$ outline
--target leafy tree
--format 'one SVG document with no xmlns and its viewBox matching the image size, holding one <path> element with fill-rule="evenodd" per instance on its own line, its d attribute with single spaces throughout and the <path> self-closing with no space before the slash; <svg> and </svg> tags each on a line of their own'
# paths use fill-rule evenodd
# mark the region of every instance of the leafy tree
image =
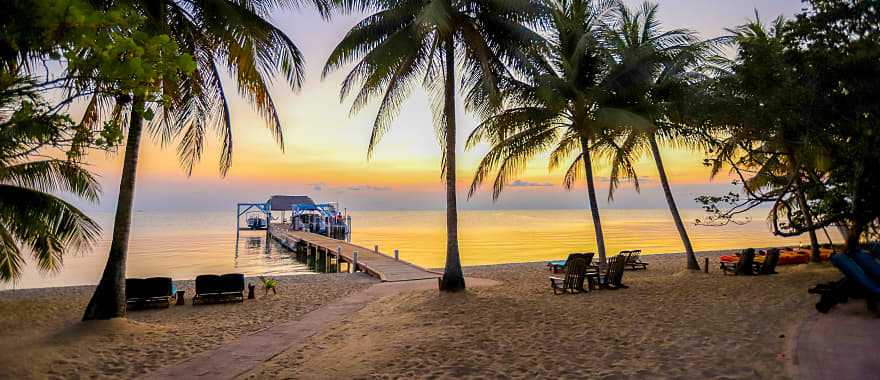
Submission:
<svg viewBox="0 0 880 380">
<path fill-rule="evenodd" d="M 876 200 L 880 197 L 880 149 L 880 82 L 880 11 L 880 5 L 875 1 L 837 0 L 809 0 L 810 10 L 798 14 L 795 20 L 789 23 L 786 43 L 792 64 L 797 68 L 801 79 L 809 90 L 812 109 L 809 115 L 816 136 L 822 149 L 822 175 L 812 189 L 815 193 L 812 198 L 817 199 L 817 226 L 835 224 L 845 226 L 847 231 L 846 242 L 849 250 L 858 249 L 860 239 L 880 236 L 880 206 Z"/>
<path fill-rule="evenodd" d="M 53 194 L 69 193 L 91 201 L 97 201 L 100 188 L 95 178 L 76 162 L 82 150 L 88 148 L 95 140 L 89 130 L 84 130 L 65 115 L 56 113 L 34 88 L 34 82 L 0 69 L 0 281 L 14 281 L 20 276 L 26 251 L 30 252 L 42 271 L 56 271 L 61 269 L 64 254 L 92 246 L 100 231 L 99 226 L 77 208 Z M 47 155 L 54 152 L 64 152 L 68 157 L 61 159 Z"/>
<path fill-rule="evenodd" d="M 789 22 L 778 18 L 769 32 L 755 21 L 736 30 L 739 57 L 730 67 L 731 74 L 722 76 L 713 87 L 714 101 L 710 123 L 721 126 L 722 139 L 711 163 L 716 170 L 726 164 L 733 169 L 744 189 L 745 199 L 734 193 L 720 197 L 702 197 L 713 217 L 725 220 L 768 201 L 773 204 L 769 218 L 775 234 L 785 236 L 811 233 L 814 260 L 819 259 L 815 230 L 830 226 L 839 226 L 847 230 L 847 245 L 851 250 L 858 246 L 859 240 L 878 225 L 878 211 L 871 200 L 876 194 L 879 179 L 873 174 L 880 159 L 876 153 L 878 105 L 873 99 L 877 98 L 877 78 L 880 53 L 876 28 L 878 17 L 876 6 L 864 1 L 810 1 L 808 9 Z M 717 203 L 728 203 L 727 209 L 718 208 Z"/>
<path fill-rule="evenodd" d="M 594 155 L 614 145 L 615 130 L 602 112 L 603 101 L 606 97 L 600 84 L 607 73 L 609 61 L 601 37 L 601 30 L 614 2 L 581 0 L 548 1 L 551 16 L 547 26 L 548 39 L 545 52 L 534 57 L 522 80 L 509 77 L 505 85 L 506 107 L 483 121 L 468 139 L 468 147 L 487 141 L 492 147 L 479 164 L 468 194 L 474 194 L 486 177 L 495 172 L 493 184 L 493 198 L 497 199 L 507 183 L 524 169 L 527 162 L 539 153 L 550 150 L 549 166 L 551 170 L 559 166 L 568 156 L 575 155 L 565 175 L 564 186 L 570 189 L 583 172 L 586 178 L 587 195 L 597 242 L 599 261 L 604 265 L 606 258 L 604 239 L 596 196 L 593 168 Z M 622 164 L 626 173 L 632 173 L 630 165 Z"/>
<path fill-rule="evenodd" d="M 262 116 L 279 145 L 283 147 L 281 124 L 267 86 L 267 76 L 277 72 L 282 74 L 291 88 L 298 88 L 302 82 L 303 64 L 300 52 L 285 34 L 266 20 L 266 15 L 279 3 L 258 1 L 236 1 L 194 2 L 166 0 L 130 2 L 131 6 L 145 20 L 132 36 L 158 40 L 157 50 L 150 45 L 140 51 L 149 58 L 151 53 L 165 51 L 164 47 L 174 47 L 175 52 L 159 55 L 177 60 L 177 65 L 153 65 L 154 74 L 130 87 L 119 81 L 101 81 L 93 83 L 98 89 L 116 90 L 122 93 L 113 98 L 96 96 L 90 102 L 85 115 L 85 122 L 100 122 L 104 117 L 102 111 L 112 104 L 110 116 L 128 115 L 128 133 L 109 257 L 101 279 L 86 309 L 83 320 L 125 317 L 124 279 L 139 147 L 145 124 L 162 143 L 178 142 L 178 158 L 188 174 L 202 154 L 205 139 L 213 129 L 221 141 L 220 171 L 224 176 L 232 162 L 232 125 L 226 90 L 221 81 L 222 68 L 229 73 L 239 92 Z M 109 69 L 129 70 L 124 65 L 128 62 L 146 62 L 143 57 L 131 57 L 110 67 L 94 66 L 78 69 L 75 75 L 85 75 Z M 321 1 L 315 1 L 321 9 L 326 9 Z"/>
<path fill-rule="evenodd" d="M 97 200 L 100 189 L 95 179 L 78 164 L 88 151 L 95 148 L 105 150 L 113 149 L 121 142 L 122 132 L 118 123 L 108 122 L 94 127 L 74 122 L 67 114 L 67 107 L 72 101 L 95 94 L 94 89 L 80 88 L 75 85 L 85 79 L 66 75 L 54 76 L 48 66 L 56 61 L 70 67 L 105 66 L 119 60 L 120 55 L 114 53 L 138 48 L 120 29 L 139 21 L 126 7 L 99 11 L 87 2 L 75 0 L 57 1 L 35 0 L 8 2 L 0 19 L 4 32 L 0 37 L 0 186 L 2 190 L 0 220 L 0 281 L 14 281 L 20 274 L 23 263 L 22 248 L 30 251 L 41 269 L 51 271 L 60 270 L 64 253 L 74 252 L 92 245 L 100 230 L 97 224 L 77 209 L 53 194 L 69 193 L 93 202 Z M 38 70 L 40 60 L 44 69 L 40 75 L 29 74 Z M 111 78 L 115 73 L 106 73 L 105 78 Z M 94 54 L 81 54 L 90 49 Z M 135 76 L 125 73 L 126 79 Z"/>
<path fill-rule="evenodd" d="M 543 7 L 528 0 L 499 1 L 485 0 L 359 0 L 344 2 L 343 10 L 362 10 L 374 12 L 353 27 L 331 53 L 324 70 L 324 75 L 350 62 L 357 62 L 342 83 L 341 99 L 356 91 L 351 112 L 357 112 L 378 96 L 382 100 L 374 123 L 368 151 L 369 157 L 418 80 L 433 96 L 437 135 L 443 147 L 442 172 L 446 186 L 447 230 L 447 257 L 440 290 L 455 291 L 465 289 L 459 256 L 456 184 L 456 118 L 455 105 L 456 83 L 456 62 L 460 63 L 462 88 L 466 90 L 465 102 L 467 109 L 485 115 L 501 103 L 502 74 L 519 68 L 523 50 L 535 45 L 541 38 L 525 26 L 541 17 Z"/>
</svg>

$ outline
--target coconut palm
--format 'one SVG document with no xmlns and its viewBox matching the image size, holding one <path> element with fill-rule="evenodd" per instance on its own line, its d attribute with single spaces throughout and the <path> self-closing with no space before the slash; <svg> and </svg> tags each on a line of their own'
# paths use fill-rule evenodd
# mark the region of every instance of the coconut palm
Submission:
<svg viewBox="0 0 880 380">
<path fill-rule="evenodd" d="M 696 94 L 693 90 L 704 77 L 694 69 L 717 51 L 718 40 L 700 41 L 695 32 L 685 29 L 662 30 L 657 17 L 658 5 L 645 2 L 634 12 L 621 3 L 615 11 L 614 22 L 606 26 L 603 32 L 603 38 L 613 59 L 608 75 L 603 84 L 615 99 L 608 104 L 623 116 L 618 119 L 627 121 L 619 127 L 626 130 L 626 137 L 619 145 L 627 149 L 616 149 L 614 154 L 628 156 L 614 158 L 613 163 L 630 162 L 649 150 L 656 164 L 660 182 L 671 214 L 686 252 L 688 269 L 700 270 L 693 248 L 673 196 L 660 151 L 660 142 L 675 146 L 696 147 L 702 142 L 692 127 L 682 120 L 683 110 Z M 612 170 L 612 176 L 619 171 Z"/>
<path fill-rule="evenodd" d="M 179 47 L 181 53 L 190 55 L 196 64 L 192 73 L 181 78 L 170 76 L 161 82 L 159 93 L 152 97 L 164 100 L 153 104 L 144 94 L 120 94 L 111 99 L 96 98 L 89 104 L 84 117 L 85 122 L 99 122 L 101 112 L 113 101 L 111 117 L 120 119 L 128 114 L 128 132 L 109 257 L 100 281 L 86 309 L 83 320 L 125 317 L 124 278 L 139 147 L 145 124 L 162 143 L 178 142 L 178 158 L 188 174 L 201 157 L 206 136 L 214 130 L 221 142 L 220 170 L 224 176 L 232 161 L 232 128 L 227 89 L 223 86 L 221 72 L 226 71 L 242 97 L 253 105 L 265 121 L 278 144 L 283 147 L 281 124 L 268 88 L 268 77 L 276 72 L 282 74 L 291 88 L 299 88 L 303 75 L 303 61 L 299 50 L 285 34 L 264 18 L 280 2 L 255 0 L 235 1 L 195 1 L 164 0 L 160 1 L 136 1 L 131 5 L 146 18 L 144 30 L 158 35 L 165 34 Z M 314 0 L 319 9 L 326 11 L 325 2 Z M 109 83 L 96 86 L 113 86 Z"/>
<path fill-rule="evenodd" d="M 793 236 L 808 232 L 812 249 L 811 261 L 821 261 L 815 222 L 806 194 L 810 184 L 818 181 L 820 169 L 815 164 L 828 154 L 822 151 L 822 144 L 816 143 L 818 137 L 805 127 L 811 123 L 802 103 L 806 92 L 795 70 L 785 62 L 785 19 L 779 16 L 768 26 L 764 26 L 757 14 L 754 20 L 729 31 L 738 47 L 737 59 L 720 62 L 725 72 L 718 78 L 716 87 L 723 101 L 711 115 L 727 127 L 724 132 L 727 136 L 717 147 L 712 175 L 717 174 L 723 165 L 730 164 L 739 174 L 744 170 L 750 173 L 749 178 L 741 178 L 744 188 L 750 197 L 774 203 L 770 218 L 775 235 Z M 787 219 L 786 227 L 780 228 L 781 219 Z M 786 228 L 793 231 L 781 231 Z"/>
<path fill-rule="evenodd" d="M 351 62 L 357 62 L 342 82 L 341 99 L 355 91 L 351 112 L 361 111 L 373 98 L 381 99 L 373 125 L 368 151 L 369 157 L 397 114 L 400 107 L 419 80 L 433 96 L 437 136 L 443 145 L 442 168 L 446 189 L 447 229 L 446 264 L 440 288 L 447 291 L 463 290 L 465 285 L 461 268 L 458 241 L 456 178 L 456 65 L 460 66 L 460 85 L 467 93 L 464 99 L 468 110 L 484 115 L 502 102 L 499 90 L 503 76 L 508 70 L 521 68 L 518 57 L 523 57 L 523 50 L 535 46 L 540 37 L 526 26 L 541 17 L 543 7 L 528 0 L 495 1 L 491 0 L 354 0 L 343 2 L 345 11 L 356 10 L 374 12 L 354 26 L 332 52 L 324 68 L 323 76 Z"/>
<path fill-rule="evenodd" d="M 90 247 L 95 241 L 100 231 L 98 225 L 74 206 L 52 194 L 68 193 L 90 201 L 97 201 L 100 188 L 94 177 L 73 161 L 45 158 L 38 152 L 45 152 L 45 148 L 67 144 L 69 130 L 66 117 L 44 111 L 48 108 L 39 106 L 39 97 L 34 91 L 22 90 L 24 82 L 6 83 L 8 79 L 18 77 L 14 75 L 5 75 L 0 88 L 0 185 L 0 282 L 14 281 L 20 276 L 25 260 L 24 255 L 28 250 L 42 271 L 55 271 L 61 268 L 63 255 Z M 17 96 L 7 96 L 13 93 Z"/>
<path fill-rule="evenodd" d="M 582 173 L 586 178 L 587 195 L 597 242 L 599 261 L 604 264 L 606 252 L 596 194 L 593 167 L 594 157 L 607 155 L 615 137 L 600 109 L 604 98 L 600 85 L 607 70 L 607 57 L 602 46 L 600 30 L 615 2 L 583 0 L 555 0 L 548 2 L 551 15 L 547 32 L 549 36 L 546 54 L 534 58 L 523 80 L 509 78 L 505 86 L 506 108 L 483 121 L 468 139 L 468 147 L 487 141 L 492 148 L 480 162 L 468 193 L 472 196 L 491 172 L 496 172 L 493 184 L 493 199 L 497 199 L 507 183 L 523 170 L 527 162 L 540 153 L 551 150 L 549 165 L 551 170 L 559 166 L 568 156 L 576 155 L 565 174 L 564 184 L 569 190 Z M 629 171 L 625 162 L 616 167 L 624 168 L 624 177 Z"/>
</svg>

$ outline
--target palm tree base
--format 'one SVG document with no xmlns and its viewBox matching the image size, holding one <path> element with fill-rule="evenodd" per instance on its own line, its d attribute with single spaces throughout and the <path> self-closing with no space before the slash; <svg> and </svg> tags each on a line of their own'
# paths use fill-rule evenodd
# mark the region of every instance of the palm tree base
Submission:
<svg viewBox="0 0 880 380">
<path fill-rule="evenodd" d="M 456 276 L 444 274 L 442 278 L 438 279 L 439 281 L 439 290 L 446 292 L 457 292 L 465 290 L 465 282 L 463 276 Z"/>
</svg>

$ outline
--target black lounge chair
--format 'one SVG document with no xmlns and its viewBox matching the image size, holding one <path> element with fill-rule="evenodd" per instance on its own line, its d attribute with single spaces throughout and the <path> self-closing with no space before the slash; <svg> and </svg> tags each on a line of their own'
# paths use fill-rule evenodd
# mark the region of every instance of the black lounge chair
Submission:
<svg viewBox="0 0 880 380">
<path fill-rule="evenodd" d="M 176 298 L 176 288 L 171 278 L 165 277 L 154 277 L 145 279 L 137 278 L 127 278 L 125 290 L 127 307 L 133 309 L 156 305 L 169 307 Z"/>
<path fill-rule="evenodd" d="M 778 263 L 780 254 L 778 248 L 773 248 L 765 253 L 765 258 L 763 263 L 755 263 L 754 268 L 754 273 L 758 275 L 763 275 L 778 274 L 775 270 Z"/>
<path fill-rule="evenodd" d="M 880 273 L 880 262 L 867 251 L 856 251 L 831 256 L 831 262 L 845 276 L 840 280 L 824 284 L 818 284 L 808 292 L 821 295 L 820 301 L 815 305 L 818 312 L 827 313 L 838 303 L 846 303 L 850 298 L 865 299 L 867 309 L 880 316 Z"/>
<path fill-rule="evenodd" d="M 201 275 L 196 277 L 195 282 L 196 287 L 195 294 L 193 298 L 193 304 L 199 303 L 218 302 L 243 302 L 245 285 L 244 275 L 239 273 L 219 275 Z"/>
<path fill-rule="evenodd" d="M 566 264 L 564 278 L 558 277 L 550 277 L 550 284 L 555 294 L 574 293 L 586 292 L 588 290 L 584 288 L 584 283 L 588 268 L 588 262 L 586 258 L 583 254 L 572 254 Z"/>
<path fill-rule="evenodd" d="M 739 260 L 735 262 L 721 262 L 720 268 L 724 274 L 743 275 L 754 275 L 754 264 L 755 250 L 752 248 L 747 248 L 739 255 Z M 776 260 L 778 263 L 778 255 Z M 775 271 L 775 263 L 773 266 Z"/>
<path fill-rule="evenodd" d="M 631 250 L 629 251 L 621 251 L 620 254 L 628 254 L 627 259 L 625 266 L 631 270 L 637 270 L 641 269 L 646 270 L 649 263 L 641 262 L 640 257 L 641 250 Z"/>
</svg>

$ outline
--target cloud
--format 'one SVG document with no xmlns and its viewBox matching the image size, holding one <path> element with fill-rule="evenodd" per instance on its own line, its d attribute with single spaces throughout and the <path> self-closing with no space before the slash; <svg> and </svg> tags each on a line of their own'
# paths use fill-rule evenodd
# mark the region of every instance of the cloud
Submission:
<svg viewBox="0 0 880 380">
<path fill-rule="evenodd" d="M 349 186 L 346 190 L 355 191 L 390 191 L 391 189 L 390 187 L 384 186 L 361 185 L 355 185 L 353 186 Z"/>
<path fill-rule="evenodd" d="M 314 191 L 322 191 L 326 186 L 327 185 L 323 182 L 319 182 L 321 183 L 314 183 L 306 184 L 307 186 L 311 186 Z"/>
<path fill-rule="evenodd" d="M 509 184 L 510 187 L 552 187 L 553 185 L 549 183 L 528 182 L 526 181 L 520 180 L 516 180 Z"/>
</svg>

